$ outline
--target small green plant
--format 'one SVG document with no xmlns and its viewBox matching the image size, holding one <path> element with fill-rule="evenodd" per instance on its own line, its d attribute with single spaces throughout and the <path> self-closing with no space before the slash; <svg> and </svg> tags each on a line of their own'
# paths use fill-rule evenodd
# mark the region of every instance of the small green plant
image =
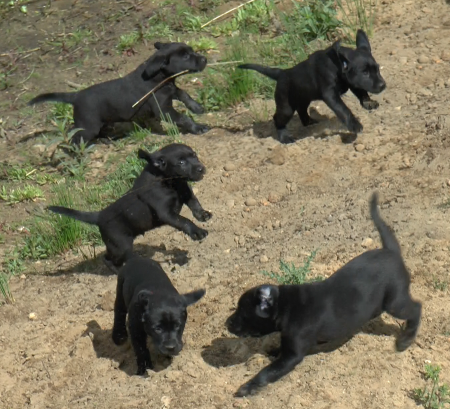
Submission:
<svg viewBox="0 0 450 409">
<path fill-rule="evenodd" d="M 217 43 L 212 39 L 208 37 L 201 37 L 195 40 L 188 41 L 188 44 L 195 50 L 199 52 L 206 51 L 214 49 L 217 49 L 218 47 Z"/>
<path fill-rule="evenodd" d="M 446 384 L 439 384 L 441 368 L 437 365 L 426 364 L 425 367 L 424 379 L 431 382 L 431 388 L 428 384 L 423 388 L 417 388 L 413 390 L 413 396 L 417 403 L 422 405 L 426 409 L 445 409 L 450 403 L 450 387 Z"/>
<path fill-rule="evenodd" d="M 2 270 L 0 273 L 0 292 L 3 296 L 7 304 L 8 303 L 14 303 L 14 298 L 10 290 L 9 283 L 11 277 L 15 276 L 21 273 L 24 269 L 22 261 L 18 252 L 17 248 L 12 251 L 6 254 L 2 263 Z"/>
<path fill-rule="evenodd" d="M 73 105 L 60 102 L 57 102 L 53 104 L 52 103 L 52 107 L 48 116 L 48 120 L 55 123 L 62 122 L 64 125 L 64 127 L 73 124 Z"/>
<path fill-rule="evenodd" d="M 362 29 L 366 32 L 368 36 L 372 36 L 376 10 L 377 0 L 335 0 L 342 16 L 343 26 L 343 30 L 348 38 L 354 38 L 358 29 Z"/>
<path fill-rule="evenodd" d="M 185 31 L 190 32 L 199 32 L 201 29 L 202 24 L 206 21 L 205 20 L 202 16 L 198 16 L 194 15 L 189 12 L 184 12 L 183 14 L 184 18 L 184 22 L 183 27 Z"/>
<path fill-rule="evenodd" d="M 83 43 L 87 44 L 89 40 L 93 33 L 89 30 L 80 28 L 71 33 L 68 34 L 65 40 L 65 44 L 67 48 L 72 48 L 78 45 L 83 42 Z"/>
<path fill-rule="evenodd" d="M 311 278 L 307 276 L 310 274 L 310 267 L 311 263 L 316 256 L 317 250 L 314 250 L 308 257 L 302 266 L 296 267 L 293 263 L 289 264 L 280 259 L 280 272 L 272 272 L 262 271 L 262 274 L 276 281 L 282 285 L 298 284 L 302 284 L 310 282 L 314 282 L 323 280 L 322 276 Z"/>
<path fill-rule="evenodd" d="M 433 286 L 435 290 L 445 291 L 448 289 L 449 285 L 449 284 L 448 280 L 442 280 L 439 278 L 435 276 L 434 278 L 433 276 Z"/>
<path fill-rule="evenodd" d="M 6 186 L 2 186 L 0 190 L 0 198 L 9 204 L 16 204 L 21 202 L 30 201 L 34 201 L 38 199 L 42 199 L 45 200 L 44 193 L 40 188 L 30 184 L 27 184 L 22 187 L 15 189 L 7 190 Z"/>
<path fill-rule="evenodd" d="M 440 209 L 449 209 L 450 207 L 450 198 L 447 199 L 442 203 L 437 206 Z"/>
<path fill-rule="evenodd" d="M 119 38 L 119 42 L 117 48 L 122 52 L 130 50 L 132 50 L 137 43 L 142 40 L 143 36 L 142 32 L 138 31 L 134 31 L 134 32 L 128 34 L 122 35 Z"/>
</svg>

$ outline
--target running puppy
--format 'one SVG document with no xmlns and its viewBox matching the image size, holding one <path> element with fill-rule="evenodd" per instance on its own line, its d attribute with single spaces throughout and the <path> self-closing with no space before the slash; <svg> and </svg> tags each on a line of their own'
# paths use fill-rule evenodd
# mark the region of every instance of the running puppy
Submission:
<svg viewBox="0 0 450 409">
<path fill-rule="evenodd" d="M 134 240 L 137 236 L 155 228 L 165 225 L 169 225 L 187 234 L 194 240 L 202 240 L 208 235 L 207 231 L 198 227 L 188 219 L 179 215 L 184 204 L 188 206 L 197 220 L 204 222 L 212 217 L 211 213 L 203 209 L 201 205 L 189 186 L 188 181 L 201 181 L 206 171 L 204 166 L 198 159 L 194 151 L 188 146 L 181 144 L 171 144 L 152 154 L 140 149 L 137 154 L 141 159 L 145 159 L 148 163 L 140 175 L 135 181 L 132 189 L 116 201 L 101 211 L 95 212 L 85 212 L 58 206 L 49 206 L 49 210 L 81 221 L 98 226 L 103 240 L 106 246 L 106 254 L 104 260 L 107 266 L 116 272 L 115 268 L 119 267 L 123 264 L 126 254 L 132 250 Z"/>
<path fill-rule="evenodd" d="M 286 128 L 296 110 L 304 127 L 317 122 L 308 115 L 308 107 L 313 100 L 323 100 L 352 133 L 360 133 L 364 128 L 340 97 L 350 89 L 359 100 L 364 109 L 370 110 L 378 108 L 378 102 L 370 99 L 368 92 L 378 94 L 386 88 L 386 84 L 379 71 L 379 67 L 371 53 L 371 47 L 367 36 L 364 31 L 358 30 L 356 40 L 357 47 L 355 50 L 345 47 L 341 47 L 339 42 L 335 42 L 332 46 L 327 49 L 318 51 L 310 55 L 308 59 L 289 69 L 270 68 L 255 64 L 242 64 L 238 68 L 255 70 L 277 81 L 275 93 L 276 112 L 273 118 L 277 130 L 278 138 L 281 143 L 289 143 L 294 142 Z"/>
<path fill-rule="evenodd" d="M 28 105 L 49 101 L 56 101 L 72 104 L 74 108 L 74 128 L 81 128 L 72 138 L 73 144 L 79 144 L 82 137 L 85 144 L 97 138 L 102 127 L 108 123 L 121 122 L 129 122 L 136 118 L 150 115 L 161 118 L 161 113 L 167 115 L 184 131 L 199 135 L 209 130 L 208 126 L 195 123 L 192 119 L 174 110 L 172 103 L 173 99 L 182 101 L 188 109 L 197 114 L 204 113 L 203 107 L 191 98 L 188 93 L 178 88 L 175 84 L 175 79 L 170 80 L 159 89 L 145 101 L 133 108 L 133 104 L 168 77 L 186 70 L 192 73 L 202 71 L 206 67 L 207 61 L 205 57 L 194 52 L 192 48 L 183 43 L 164 43 L 156 42 L 154 45 L 157 50 L 151 57 L 134 71 L 124 77 L 94 85 L 78 92 L 41 94 L 30 101 Z"/>
<path fill-rule="evenodd" d="M 126 317 L 128 313 L 128 327 L 131 341 L 137 360 L 137 375 L 143 375 L 147 369 L 154 369 L 146 342 L 147 336 L 152 338 L 153 343 L 160 353 L 167 356 L 177 355 L 183 347 L 182 337 L 187 317 L 187 307 L 199 301 L 206 294 L 204 289 L 194 291 L 183 295 L 179 294 L 159 264 L 152 260 L 132 255 L 125 263 L 118 275 L 116 297 L 114 311 L 114 324 L 112 334 L 112 339 L 116 345 L 121 345 L 127 340 L 128 336 L 126 325 Z"/>
<path fill-rule="evenodd" d="M 410 283 L 410 275 L 403 262 L 400 246 L 391 230 L 380 217 L 377 206 L 377 195 L 373 194 L 370 204 L 371 217 L 381 237 L 382 248 L 365 252 L 352 260 L 324 281 L 300 285 L 262 285 L 249 290 L 241 296 L 236 312 L 229 317 L 226 324 L 230 332 L 239 336 L 261 336 L 281 330 L 281 345 L 279 357 L 247 383 L 241 386 L 235 395 L 240 397 L 254 394 L 258 389 L 276 381 L 294 369 L 303 359 L 310 349 L 320 343 L 342 340 L 358 331 L 365 323 L 378 316 L 385 311 L 398 319 L 406 320 L 406 325 L 396 340 L 396 351 L 405 351 L 413 342 L 417 333 L 421 316 L 421 304 L 411 298 L 409 291 Z"/>
</svg>

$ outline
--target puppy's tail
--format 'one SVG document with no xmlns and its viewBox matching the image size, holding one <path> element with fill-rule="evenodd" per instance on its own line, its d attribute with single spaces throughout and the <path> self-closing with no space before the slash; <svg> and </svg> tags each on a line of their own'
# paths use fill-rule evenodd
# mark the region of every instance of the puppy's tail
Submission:
<svg viewBox="0 0 450 409">
<path fill-rule="evenodd" d="M 374 193 L 371 198 L 370 203 L 370 211 L 371 217 L 380 235 L 383 247 L 392 251 L 398 254 L 401 254 L 401 248 L 394 234 L 388 225 L 384 221 L 381 217 L 378 210 L 378 197 L 377 193 Z"/>
<path fill-rule="evenodd" d="M 72 218 L 89 224 L 98 225 L 99 213 L 101 212 L 85 212 L 59 206 L 49 206 L 48 209 L 53 212 L 67 216 Z"/>
<path fill-rule="evenodd" d="M 29 101 L 27 105 L 32 105 L 43 102 L 50 101 L 61 102 L 65 103 L 74 104 L 77 93 L 77 92 L 70 92 L 68 93 L 51 93 L 41 94 Z"/>
<path fill-rule="evenodd" d="M 284 70 L 278 68 L 274 68 L 263 66 L 256 64 L 242 64 L 244 65 L 239 65 L 238 68 L 243 69 L 247 69 L 254 70 L 274 80 L 278 80 L 280 76 Z"/>
</svg>

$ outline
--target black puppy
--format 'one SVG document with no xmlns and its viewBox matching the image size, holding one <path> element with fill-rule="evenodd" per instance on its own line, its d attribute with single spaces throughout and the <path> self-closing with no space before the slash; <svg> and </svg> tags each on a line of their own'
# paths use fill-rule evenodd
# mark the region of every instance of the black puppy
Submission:
<svg viewBox="0 0 450 409">
<path fill-rule="evenodd" d="M 48 101 L 56 101 L 73 104 L 74 108 L 74 128 L 81 128 L 72 138 L 73 143 L 79 144 L 82 137 L 86 144 L 97 137 L 102 127 L 108 123 L 131 121 L 135 118 L 151 115 L 161 118 L 161 112 L 168 115 L 182 130 L 196 134 L 205 133 L 209 128 L 205 125 L 197 124 L 190 118 L 175 111 L 172 104 L 173 99 L 179 100 L 185 104 L 188 109 L 197 114 L 204 113 L 202 106 L 192 99 L 188 93 L 178 88 L 175 84 L 175 79 L 170 80 L 160 88 L 144 102 L 132 109 L 133 104 L 166 78 L 185 70 L 192 72 L 200 72 L 206 67 L 207 61 L 205 57 L 194 52 L 192 48 L 183 43 L 157 43 L 153 44 L 158 51 L 136 69 L 125 77 L 97 84 L 78 92 L 41 94 L 30 101 L 28 105 Z"/>
<path fill-rule="evenodd" d="M 126 317 L 128 312 L 128 323 L 131 341 L 137 360 L 137 375 L 143 375 L 147 369 L 154 369 L 146 343 L 147 336 L 151 337 L 155 346 L 161 354 L 169 356 L 177 355 L 183 347 L 182 337 L 187 317 L 186 307 L 200 300 L 206 294 L 204 289 L 194 291 L 183 295 L 179 294 L 159 264 L 152 260 L 132 255 L 125 263 L 118 275 L 116 297 L 114 311 L 114 325 L 112 333 L 112 339 L 116 345 L 121 345 L 127 340 Z"/>
<path fill-rule="evenodd" d="M 378 94 L 386 88 L 386 84 L 379 71 L 379 66 L 373 58 L 369 41 L 364 31 L 358 30 L 356 40 L 357 47 L 355 50 L 345 47 L 341 47 L 338 41 L 327 49 L 318 51 L 310 55 L 308 59 L 292 68 L 286 70 L 253 64 L 240 65 L 239 68 L 255 70 L 277 81 L 275 93 L 276 111 L 274 119 L 279 141 L 283 143 L 294 142 L 285 128 L 296 110 L 304 127 L 316 123 L 308 114 L 308 107 L 313 100 L 323 100 L 352 133 L 360 133 L 364 128 L 343 101 L 340 96 L 350 89 L 360 101 L 361 105 L 368 110 L 376 109 L 379 103 L 370 99 L 368 92 Z"/>
<path fill-rule="evenodd" d="M 377 197 L 374 193 L 370 205 L 371 217 L 381 237 L 382 249 L 368 251 L 353 259 L 326 280 L 309 284 L 297 285 L 263 285 L 251 289 L 242 295 L 239 301 L 237 311 L 228 318 L 227 325 L 230 332 L 240 336 L 260 336 L 281 330 L 281 345 L 279 357 L 238 390 L 236 396 L 252 395 L 259 388 L 276 381 L 291 371 L 300 363 L 311 348 L 320 343 L 342 340 L 358 331 L 365 323 L 386 311 L 396 318 L 406 320 L 406 325 L 396 341 L 397 351 L 402 351 L 409 347 L 415 339 L 421 316 L 421 304 L 411 298 L 409 291 L 410 283 L 410 275 L 403 262 L 400 246 L 392 232 L 379 215 L 377 205 Z"/>
<path fill-rule="evenodd" d="M 105 263 L 113 270 L 123 264 L 127 252 L 131 251 L 135 237 L 155 228 L 165 225 L 169 225 L 187 234 L 194 240 L 201 240 L 207 236 L 208 232 L 198 227 L 188 219 L 179 215 L 184 204 L 188 206 L 197 220 L 204 222 L 212 217 L 211 213 L 204 210 L 188 184 L 188 181 L 200 181 L 205 173 L 205 168 L 191 148 L 182 144 L 171 144 L 152 154 L 142 150 L 138 151 L 139 158 L 145 159 L 148 163 L 140 175 L 135 181 L 132 189 L 115 202 L 99 212 L 84 212 L 58 206 L 49 206 L 49 210 L 56 212 L 99 227 L 101 235 L 106 247 Z"/>
</svg>

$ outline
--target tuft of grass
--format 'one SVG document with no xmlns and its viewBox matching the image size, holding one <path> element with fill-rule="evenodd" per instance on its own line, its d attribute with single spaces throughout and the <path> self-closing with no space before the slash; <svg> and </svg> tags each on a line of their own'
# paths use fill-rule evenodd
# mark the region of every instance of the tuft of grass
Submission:
<svg viewBox="0 0 450 409">
<path fill-rule="evenodd" d="M 48 121 L 56 123 L 63 121 L 65 125 L 73 125 L 73 105 L 60 102 L 52 103 L 52 107 L 48 115 Z"/>
<path fill-rule="evenodd" d="M 440 376 L 441 368 L 437 365 L 426 364 L 425 366 L 424 379 L 430 382 L 423 388 L 417 388 L 413 390 L 413 397 L 417 403 L 421 405 L 426 409 L 445 409 L 450 403 L 450 388 L 448 384 L 440 384 Z"/>
<path fill-rule="evenodd" d="M 442 203 L 437 206 L 440 209 L 449 209 L 450 207 L 450 198 L 447 199 Z"/>
<path fill-rule="evenodd" d="M 315 277 L 311 278 L 307 276 L 310 274 L 311 263 L 316 256 L 317 250 L 314 250 L 308 257 L 302 266 L 296 267 L 293 263 L 289 264 L 280 259 L 280 272 L 269 272 L 264 270 L 260 273 L 276 281 L 279 285 L 302 284 L 312 282 L 322 281 L 324 277 Z"/>
<path fill-rule="evenodd" d="M 218 44 L 212 38 L 206 37 L 200 37 L 200 38 L 189 41 L 186 43 L 189 45 L 195 50 L 198 52 L 207 51 L 218 48 Z"/>
<path fill-rule="evenodd" d="M 23 262 L 16 247 L 16 249 L 6 254 L 2 263 L 2 270 L 0 273 L 0 292 L 4 298 L 6 303 L 14 303 L 14 298 L 10 290 L 9 283 L 11 277 L 15 276 L 21 273 L 24 269 Z"/>
<path fill-rule="evenodd" d="M 442 280 L 439 278 L 435 276 L 433 278 L 433 288 L 436 290 L 445 291 L 448 289 L 449 285 L 449 284 L 448 280 Z"/>
<path fill-rule="evenodd" d="M 354 38 L 358 29 L 363 29 L 370 37 L 373 33 L 373 27 L 376 15 L 376 9 L 378 0 L 335 0 L 342 17 L 343 25 L 343 30 L 347 37 L 348 38 Z"/>
<path fill-rule="evenodd" d="M 42 190 L 38 187 L 30 184 L 27 184 L 22 187 L 15 189 L 8 190 L 4 184 L 0 190 L 0 198 L 6 202 L 10 205 L 28 201 L 35 201 L 39 199 L 45 200 L 44 194 Z"/>
<path fill-rule="evenodd" d="M 61 178 L 53 174 L 50 174 L 34 167 L 29 164 L 22 165 L 12 164 L 5 163 L 0 165 L 0 179 L 16 182 L 22 182 L 28 180 L 34 181 L 40 185 L 60 183 Z"/>
<path fill-rule="evenodd" d="M 118 50 L 122 52 L 132 50 L 137 43 L 142 40 L 144 34 L 140 31 L 134 31 L 130 33 L 122 35 L 119 38 L 119 42 L 117 46 Z"/>
</svg>

